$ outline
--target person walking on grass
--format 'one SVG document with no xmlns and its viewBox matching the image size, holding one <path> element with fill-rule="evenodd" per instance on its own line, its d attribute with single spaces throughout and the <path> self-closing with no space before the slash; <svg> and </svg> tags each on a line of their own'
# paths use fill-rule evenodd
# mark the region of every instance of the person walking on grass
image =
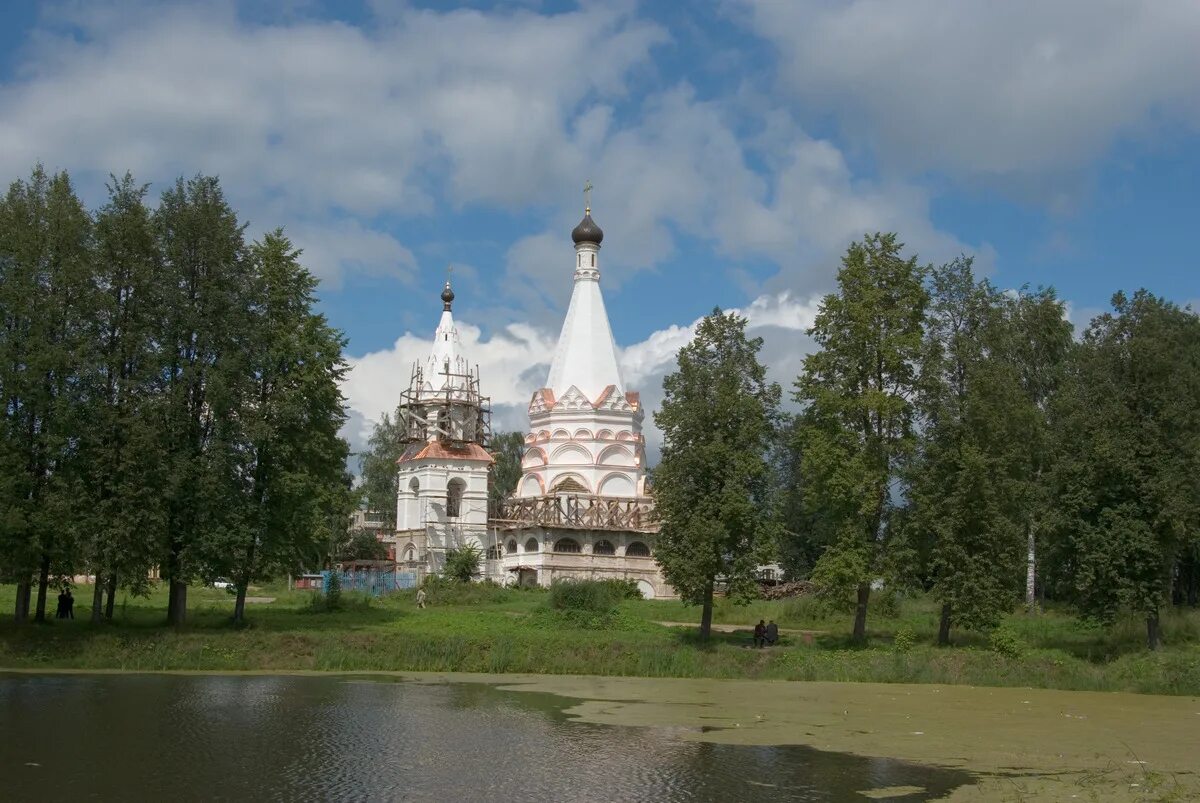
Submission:
<svg viewBox="0 0 1200 803">
<path fill-rule="evenodd" d="M 419 588 L 416 597 L 416 602 L 419 609 L 424 609 L 426 606 L 426 598 L 427 596 L 424 588 Z"/>
<path fill-rule="evenodd" d="M 772 620 L 766 625 L 765 632 L 765 639 L 767 646 L 773 646 L 778 642 L 779 636 L 779 632 L 777 624 Z"/>
<path fill-rule="evenodd" d="M 66 618 L 66 590 L 65 588 L 59 592 L 57 600 L 57 605 L 55 617 L 58 619 L 62 619 Z"/>
<path fill-rule="evenodd" d="M 763 620 L 760 619 L 760 622 L 755 625 L 754 630 L 754 645 L 756 648 L 760 648 L 764 646 L 766 635 L 766 628 Z"/>
<path fill-rule="evenodd" d="M 69 586 L 65 590 L 65 613 L 64 618 L 74 619 L 73 607 L 74 603 L 74 599 L 73 594 Z"/>
</svg>

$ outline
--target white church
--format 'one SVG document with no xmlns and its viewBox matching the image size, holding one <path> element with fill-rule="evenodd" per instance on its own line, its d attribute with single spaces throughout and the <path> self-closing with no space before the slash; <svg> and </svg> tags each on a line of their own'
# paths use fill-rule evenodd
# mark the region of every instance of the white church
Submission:
<svg viewBox="0 0 1200 803">
<path fill-rule="evenodd" d="M 479 386 L 479 371 L 466 360 L 452 314 L 453 291 L 448 280 L 442 292 L 443 310 L 426 364 L 416 366 L 400 404 L 407 444 L 398 464 L 397 528 L 394 544 L 398 567 L 421 575 L 441 572 L 448 550 L 474 544 L 486 556 L 482 576 L 501 583 L 547 586 L 558 580 L 619 578 L 634 580 L 644 597 L 674 597 L 653 556 L 656 523 L 647 486 L 642 408 L 637 392 L 625 387 L 600 287 L 599 255 L 604 235 L 588 209 L 571 234 L 574 242 L 573 291 L 545 386 L 532 395 L 520 481 L 514 495 L 490 511 L 488 487 L 493 460 L 487 450 L 490 433 L 490 405 Z"/>
</svg>

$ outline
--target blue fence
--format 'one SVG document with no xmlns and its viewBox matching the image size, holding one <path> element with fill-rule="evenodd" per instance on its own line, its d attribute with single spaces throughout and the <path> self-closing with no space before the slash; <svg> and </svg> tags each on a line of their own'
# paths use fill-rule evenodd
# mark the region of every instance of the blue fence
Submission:
<svg viewBox="0 0 1200 803">
<path fill-rule="evenodd" d="M 417 572 L 400 572 L 369 570 L 364 569 L 339 573 L 340 586 L 343 591 L 364 591 L 376 596 L 416 587 L 418 583 Z M 333 572 L 327 570 L 321 572 L 323 579 L 323 591 L 328 591 L 331 576 Z"/>
</svg>

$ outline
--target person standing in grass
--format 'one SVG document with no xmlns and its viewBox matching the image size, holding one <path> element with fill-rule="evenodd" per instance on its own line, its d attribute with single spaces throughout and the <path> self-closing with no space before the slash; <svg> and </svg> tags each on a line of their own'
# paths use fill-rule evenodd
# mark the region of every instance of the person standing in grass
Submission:
<svg viewBox="0 0 1200 803">
<path fill-rule="evenodd" d="M 419 609 L 424 609 L 426 606 L 426 593 L 424 588 L 419 588 L 416 597 L 416 602 Z"/>
<path fill-rule="evenodd" d="M 760 648 L 764 646 L 766 635 L 766 629 L 764 621 L 760 619 L 760 622 L 755 625 L 754 630 L 754 645 L 756 648 Z"/>
<path fill-rule="evenodd" d="M 777 624 L 772 620 L 766 625 L 765 632 L 765 639 L 767 646 L 773 646 L 778 642 L 779 636 L 779 632 Z"/>
</svg>

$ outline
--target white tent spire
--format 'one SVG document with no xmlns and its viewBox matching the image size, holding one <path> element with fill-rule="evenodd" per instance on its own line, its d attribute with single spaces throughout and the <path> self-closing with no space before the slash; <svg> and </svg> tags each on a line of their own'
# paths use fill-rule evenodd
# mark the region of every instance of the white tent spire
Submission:
<svg viewBox="0 0 1200 803">
<path fill-rule="evenodd" d="M 594 403 L 608 386 L 614 385 L 617 393 L 623 395 L 625 391 L 619 368 L 616 349 L 599 284 L 598 254 L 604 231 L 592 220 L 589 206 L 582 221 L 572 232 L 576 254 L 573 292 L 550 369 L 547 385 L 559 399 L 573 386 Z M 591 189 L 590 181 L 584 192 Z"/>
<path fill-rule="evenodd" d="M 452 303 L 455 297 L 448 277 L 441 294 L 443 309 L 434 337 L 433 346 L 424 371 L 425 389 L 430 390 L 441 390 L 447 387 L 464 387 L 469 366 L 462 352 L 461 342 L 452 315 Z"/>
</svg>

